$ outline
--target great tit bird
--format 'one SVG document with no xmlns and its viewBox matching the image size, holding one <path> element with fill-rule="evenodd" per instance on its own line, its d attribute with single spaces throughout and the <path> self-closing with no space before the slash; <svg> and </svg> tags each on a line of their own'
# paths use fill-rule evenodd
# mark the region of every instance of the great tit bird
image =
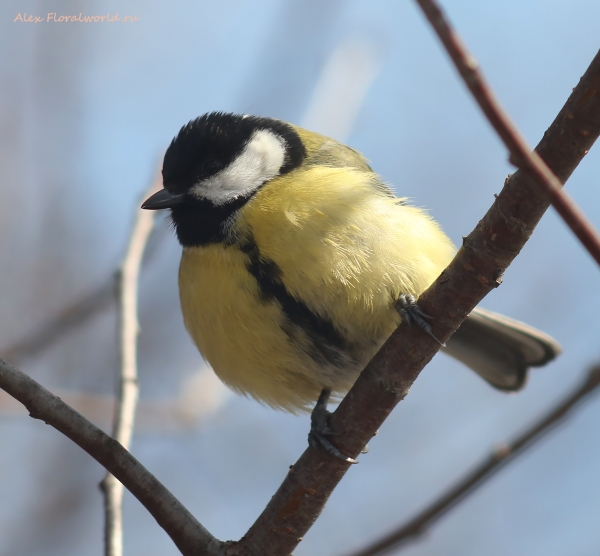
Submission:
<svg viewBox="0 0 600 556">
<path fill-rule="evenodd" d="M 199 349 L 221 380 L 233 389 L 268 404 L 289 411 L 307 410 L 316 402 L 310 439 L 340 457 L 328 438 L 326 406 L 330 394 L 343 395 L 352 386 L 362 369 L 404 318 L 411 318 L 428 327 L 414 302 L 451 261 L 457 249 L 429 214 L 393 194 L 358 151 L 329 138 L 276 119 L 212 112 L 190 122 L 182 128 L 165 153 L 163 168 L 164 188 L 144 202 L 142 209 L 170 209 L 173 225 L 183 250 L 179 273 L 180 300 L 185 326 Z M 514 392 L 524 385 L 528 367 L 544 365 L 562 351 L 558 343 L 546 334 L 513 319 L 477 308 L 448 341 L 444 351 L 466 364 L 497 389 Z"/>
</svg>

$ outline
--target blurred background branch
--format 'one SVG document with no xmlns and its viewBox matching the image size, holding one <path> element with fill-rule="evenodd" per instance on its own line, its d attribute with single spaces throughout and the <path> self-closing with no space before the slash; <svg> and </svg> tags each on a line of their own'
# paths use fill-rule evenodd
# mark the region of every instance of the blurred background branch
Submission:
<svg viewBox="0 0 600 556">
<path fill-rule="evenodd" d="M 115 301 L 115 281 L 112 276 L 105 283 L 82 298 L 72 302 L 58 313 L 36 327 L 30 332 L 7 347 L 2 348 L 2 356 L 7 360 L 16 362 L 28 357 L 33 357 L 39 355 L 47 348 L 67 334 L 76 329 L 98 313 L 106 309 Z"/>
<path fill-rule="evenodd" d="M 7 360 L 17 362 L 40 355 L 55 343 L 60 341 L 67 335 L 77 330 L 95 316 L 111 307 L 117 298 L 119 279 L 118 270 L 115 276 L 110 276 L 104 283 L 81 298 L 70 302 L 56 314 L 38 325 L 32 330 L 21 338 L 9 345 L 0 349 L 0 354 Z M 145 251 L 145 255 L 142 259 L 142 264 L 146 264 L 150 261 L 166 231 L 165 227 L 152 228 L 153 241 Z"/>
<path fill-rule="evenodd" d="M 210 534 L 166 487 L 162 484 L 118 442 L 106 434 L 38 383 L 0 358 L 0 387 L 24 405 L 34 419 L 39 419 L 55 428 L 80 447 L 114 475 L 144 506 L 169 535 L 184 556 L 214 556 L 220 553 L 221 543 Z"/>
<path fill-rule="evenodd" d="M 600 384 L 600 362 L 591 368 L 582 382 L 523 432 L 512 441 L 500 444 L 489 456 L 464 477 L 440 495 L 423 510 L 391 532 L 363 549 L 349 554 L 349 556 L 379 556 L 398 549 L 406 544 L 427 533 L 437 521 L 491 478 L 496 473 L 515 459 L 557 426 L 563 423 L 591 394 L 595 394 Z"/>
<path fill-rule="evenodd" d="M 125 257 L 117 276 L 117 281 L 119 326 L 118 331 L 120 359 L 120 371 L 118 376 L 113 428 L 112 436 L 125 450 L 129 450 L 133 433 L 139 392 L 137 364 L 137 340 L 139 332 L 138 311 L 138 293 L 139 275 L 144 252 L 154 225 L 155 215 L 152 211 L 141 211 L 137 205 L 134 212 L 135 222 Z M 104 531 L 105 547 L 105 556 L 123 556 L 123 485 L 109 472 L 101 483 L 101 489 L 104 494 L 105 527 Z M 157 191 L 162 187 L 160 170 L 148 189 L 144 194 L 142 200 Z"/>
</svg>

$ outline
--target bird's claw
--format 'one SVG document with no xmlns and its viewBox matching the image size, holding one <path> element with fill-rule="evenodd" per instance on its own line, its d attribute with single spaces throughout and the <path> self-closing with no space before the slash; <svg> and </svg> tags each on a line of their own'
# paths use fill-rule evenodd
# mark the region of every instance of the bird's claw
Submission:
<svg viewBox="0 0 600 556">
<path fill-rule="evenodd" d="M 329 427 L 329 418 L 331 414 L 326 408 L 330 393 L 331 392 L 324 389 L 311 415 L 311 429 L 308 436 L 309 445 L 316 449 L 322 448 L 331 455 L 348 463 L 353 464 L 359 463 L 356 459 L 345 456 L 337 447 L 335 447 L 327 437 L 338 434 Z"/>
<path fill-rule="evenodd" d="M 431 319 L 432 317 L 423 312 L 421 308 L 418 305 L 414 297 L 410 294 L 401 294 L 398 298 L 396 305 L 397 309 L 401 315 L 410 324 L 414 323 L 418 326 L 434 339 L 441 347 L 446 347 L 433 333 L 431 325 L 424 320 L 426 318 Z"/>
</svg>

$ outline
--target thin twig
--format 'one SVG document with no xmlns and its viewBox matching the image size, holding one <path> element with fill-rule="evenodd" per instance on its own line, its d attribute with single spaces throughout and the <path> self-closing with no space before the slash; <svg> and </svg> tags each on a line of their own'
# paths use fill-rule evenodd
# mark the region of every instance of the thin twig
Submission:
<svg viewBox="0 0 600 556">
<path fill-rule="evenodd" d="M 503 273 L 525 244 L 549 205 L 549 198 L 536 184 L 529 173 L 519 170 L 508 179 L 493 205 L 471 234 L 467 237 L 452 263 L 419 299 L 419 306 L 433 319 L 435 336 L 443 342 L 454 332 L 471 311 L 491 290 L 500 285 Z M 345 455 L 356 458 L 393 409 L 406 395 L 421 370 L 437 352 L 439 345 L 419 330 L 402 325 L 392 335 L 363 371 L 354 385 L 330 419 L 336 446 Z M 308 448 L 294 465 L 265 509 L 241 541 L 231 544 L 226 554 L 249 556 L 288 556 L 320 514 L 327 500 L 350 466 L 318 449 Z M 538 146 L 538 152 L 562 181 L 566 181 L 600 133 L 600 52 L 594 60 Z"/>
<path fill-rule="evenodd" d="M 136 220 L 125 257 L 117 275 L 118 283 L 117 289 L 118 295 L 120 369 L 118 380 L 117 394 L 113 427 L 113 438 L 128 450 L 130 445 L 134 427 L 135 413 L 139 394 L 137 375 L 137 337 L 140 330 L 137 315 L 137 305 L 139 274 L 144 251 L 154 225 L 154 212 L 140 210 L 136 205 Z M 101 483 L 101 489 L 104 494 L 105 526 L 105 556 L 123 556 L 122 508 L 123 496 L 123 485 L 109 472 Z M 161 188 L 158 177 L 144 194 L 145 198 Z"/>
<path fill-rule="evenodd" d="M 425 509 L 390 533 L 358 552 L 353 552 L 350 556 L 379 556 L 399 547 L 425 533 L 450 510 L 487 481 L 497 472 L 534 444 L 555 427 L 563 422 L 582 401 L 600 387 L 600 363 L 589 370 L 585 380 L 563 399 L 513 441 L 500 446 L 466 476 L 441 495 Z"/>
<path fill-rule="evenodd" d="M 109 436 L 35 381 L 0 358 L 0 387 L 25 406 L 33 418 L 42 420 L 59 431 L 79 446 L 115 476 L 145 507 L 172 539 L 184 556 L 221 556 L 223 544 L 212 536 L 173 495 L 165 486 L 161 483 L 117 441 Z"/>
<path fill-rule="evenodd" d="M 492 125 L 510 152 L 510 160 L 514 165 L 531 173 L 537 183 L 548 196 L 553 206 L 600 266 L 600 236 L 583 212 L 563 189 L 561 181 L 552 172 L 538 153 L 532 150 L 522 135 L 501 106 L 479 69 L 478 63 L 468 50 L 458 34 L 453 30 L 439 7 L 434 0 L 416 0 L 436 32 L 470 91 Z"/>
</svg>

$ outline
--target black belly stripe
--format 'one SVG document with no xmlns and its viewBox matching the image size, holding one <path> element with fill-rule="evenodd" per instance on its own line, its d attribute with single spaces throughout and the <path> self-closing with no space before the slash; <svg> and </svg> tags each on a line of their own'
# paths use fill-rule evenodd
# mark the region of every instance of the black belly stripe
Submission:
<svg viewBox="0 0 600 556">
<path fill-rule="evenodd" d="M 248 255 L 249 259 L 247 266 L 248 271 L 256 279 L 259 286 L 262 299 L 266 302 L 274 299 L 279 303 L 286 318 L 292 326 L 282 326 L 283 330 L 292 340 L 295 332 L 294 326 L 302 329 L 313 345 L 308 353 L 313 359 L 339 365 L 347 364 L 348 360 L 350 347 L 344 337 L 336 330 L 331 321 L 318 315 L 309 309 L 306 304 L 292 296 L 285 286 L 281 278 L 281 270 L 275 262 L 263 258 L 254 240 L 250 237 L 241 247 L 242 251 Z"/>
</svg>

